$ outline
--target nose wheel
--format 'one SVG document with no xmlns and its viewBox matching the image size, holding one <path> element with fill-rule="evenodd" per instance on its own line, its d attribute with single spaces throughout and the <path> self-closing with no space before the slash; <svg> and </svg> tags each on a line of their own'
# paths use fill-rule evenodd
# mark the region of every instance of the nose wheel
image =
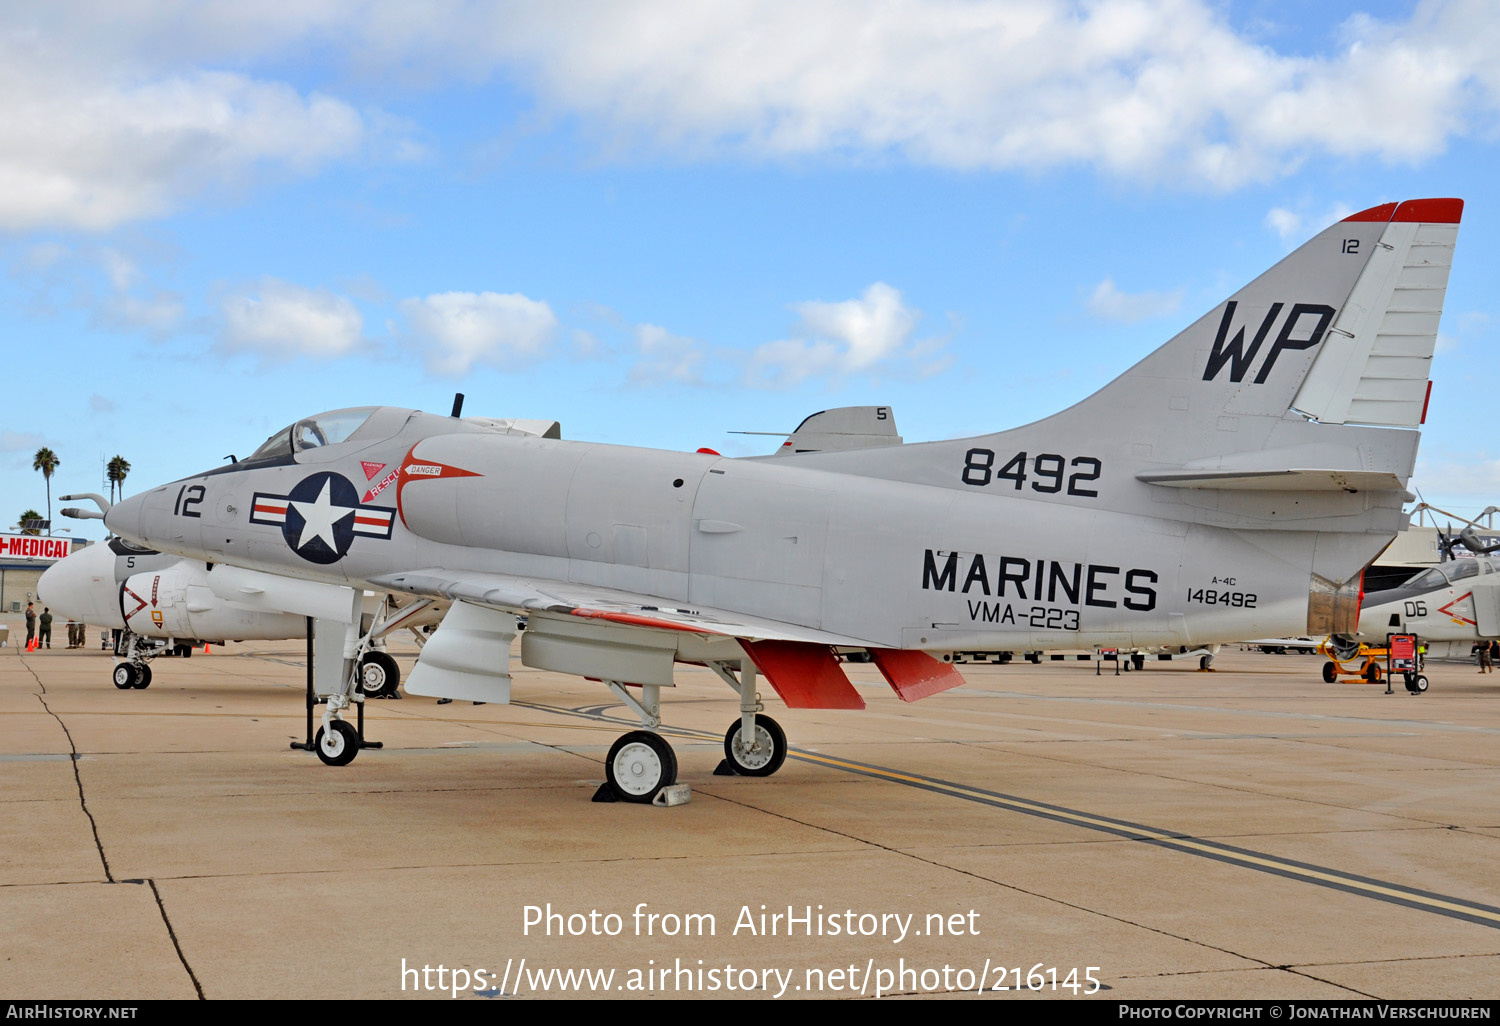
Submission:
<svg viewBox="0 0 1500 1026">
<path fill-rule="evenodd" d="M 151 671 L 148 664 L 140 663 L 123 662 L 116 665 L 112 672 L 112 681 L 115 687 L 122 690 L 137 689 L 144 689 L 148 687 L 151 681 Z"/>
<path fill-rule="evenodd" d="M 755 716 L 754 737 L 747 741 L 742 732 L 743 719 L 739 717 L 733 721 L 725 735 L 724 748 L 727 761 L 738 775 L 764 777 L 774 774 L 784 763 L 787 753 L 787 744 L 784 732 L 777 722 L 769 716 L 758 714 Z"/>
<path fill-rule="evenodd" d="M 658 734 L 646 731 L 633 731 L 620 737 L 611 748 L 605 763 L 607 784 L 617 800 L 634 803 L 650 803 L 661 789 L 675 783 L 678 768 L 675 754 L 669 743 Z"/>
<path fill-rule="evenodd" d="M 329 729 L 319 728 L 314 742 L 316 751 L 321 761 L 329 766 L 343 766 L 348 764 L 354 759 L 360 748 L 360 741 L 356 728 L 342 720 L 332 720 Z"/>
</svg>

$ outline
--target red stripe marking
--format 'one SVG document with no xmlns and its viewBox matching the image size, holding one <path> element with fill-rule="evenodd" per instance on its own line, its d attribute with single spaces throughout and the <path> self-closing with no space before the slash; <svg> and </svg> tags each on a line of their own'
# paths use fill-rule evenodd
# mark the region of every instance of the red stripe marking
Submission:
<svg viewBox="0 0 1500 1026">
<path fill-rule="evenodd" d="M 1397 203 L 1392 202 L 1372 207 L 1349 216 L 1342 220 L 1348 222 L 1388 222 L 1398 207 Z"/>
<path fill-rule="evenodd" d="M 741 645 L 789 708 L 864 709 L 865 703 L 848 679 L 830 647 L 822 644 L 782 641 L 742 641 Z"/>
<path fill-rule="evenodd" d="M 686 625 L 670 621 L 632 614 L 610 611 L 575 608 L 570 611 L 571 615 L 585 618 L 600 619 L 629 625 L 704 634 L 720 634 L 725 633 L 698 625 Z"/>
<path fill-rule="evenodd" d="M 1427 384 L 1426 393 L 1424 399 L 1424 403 L 1419 424 L 1425 424 L 1429 404 L 1432 390 L 1432 382 L 1430 379 Z"/>
<path fill-rule="evenodd" d="M 1472 596 L 1472 591 L 1464 595 L 1457 598 L 1452 602 L 1447 605 L 1440 607 L 1439 612 L 1446 614 L 1452 619 L 1478 627 L 1476 621 L 1462 616 L 1457 613 L 1452 611 L 1452 607 Z"/>
<path fill-rule="evenodd" d="M 389 516 L 381 517 L 364 514 L 357 514 L 355 517 L 355 523 L 360 524 L 364 524 L 372 526 L 383 527 L 389 523 Z"/>
<path fill-rule="evenodd" d="M 287 505 L 283 504 L 278 506 L 256 503 L 253 510 L 258 513 L 268 513 L 285 514 L 287 510 Z"/>
<path fill-rule="evenodd" d="M 1390 220 L 1398 222 L 1417 222 L 1455 224 L 1460 223 L 1464 204 L 1463 200 L 1455 198 L 1431 198 L 1405 201 L 1398 206 Z"/>
<path fill-rule="evenodd" d="M 869 649 L 877 667 L 900 699 L 905 702 L 912 702 L 966 683 L 955 667 L 939 660 L 925 652 L 911 650 Z"/>
</svg>

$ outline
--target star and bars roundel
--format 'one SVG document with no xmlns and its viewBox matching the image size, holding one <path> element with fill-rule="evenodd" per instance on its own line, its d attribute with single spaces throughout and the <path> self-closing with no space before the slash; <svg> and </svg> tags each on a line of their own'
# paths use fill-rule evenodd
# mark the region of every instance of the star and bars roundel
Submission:
<svg viewBox="0 0 1500 1026">
<path fill-rule="evenodd" d="M 391 538 L 395 509 L 361 503 L 358 489 L 346 478 L 336 473 L 322 472 L 303 479 L 286 495 L 254 493 L 249 523 L 280 526 L 287 545 L 302 558 L 321 564 L 333 563 L 347 554 L 356 536 Z"/>
</svg>

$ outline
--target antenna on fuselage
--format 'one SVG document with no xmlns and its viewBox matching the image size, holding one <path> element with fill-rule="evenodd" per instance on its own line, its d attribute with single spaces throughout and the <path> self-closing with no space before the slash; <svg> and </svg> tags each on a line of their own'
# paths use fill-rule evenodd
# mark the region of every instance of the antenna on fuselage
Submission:
<svg viewBox="0 0 1500 1026">
<path fill-rule="evenodd" d="M 455 393 L 455 397 L 452 409 L 451 416 L 456 419 L 460 417 L 461 412 L 464 400 L 464 393 Z"/>
</svg>

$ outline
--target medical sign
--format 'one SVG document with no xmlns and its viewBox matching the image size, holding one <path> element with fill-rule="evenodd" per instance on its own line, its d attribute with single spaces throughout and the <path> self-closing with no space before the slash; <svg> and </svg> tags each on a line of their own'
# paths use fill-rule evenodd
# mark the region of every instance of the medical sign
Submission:
<svg viewBox="0 0 1500 1026">
<path fill-rule="evenodd" d="M 25 535 L 0 535 L 0 561 L 29 560 L 57 560 L 65 558 L 70 554 L 72 547 L 72 539 Z"/>
</svg>

